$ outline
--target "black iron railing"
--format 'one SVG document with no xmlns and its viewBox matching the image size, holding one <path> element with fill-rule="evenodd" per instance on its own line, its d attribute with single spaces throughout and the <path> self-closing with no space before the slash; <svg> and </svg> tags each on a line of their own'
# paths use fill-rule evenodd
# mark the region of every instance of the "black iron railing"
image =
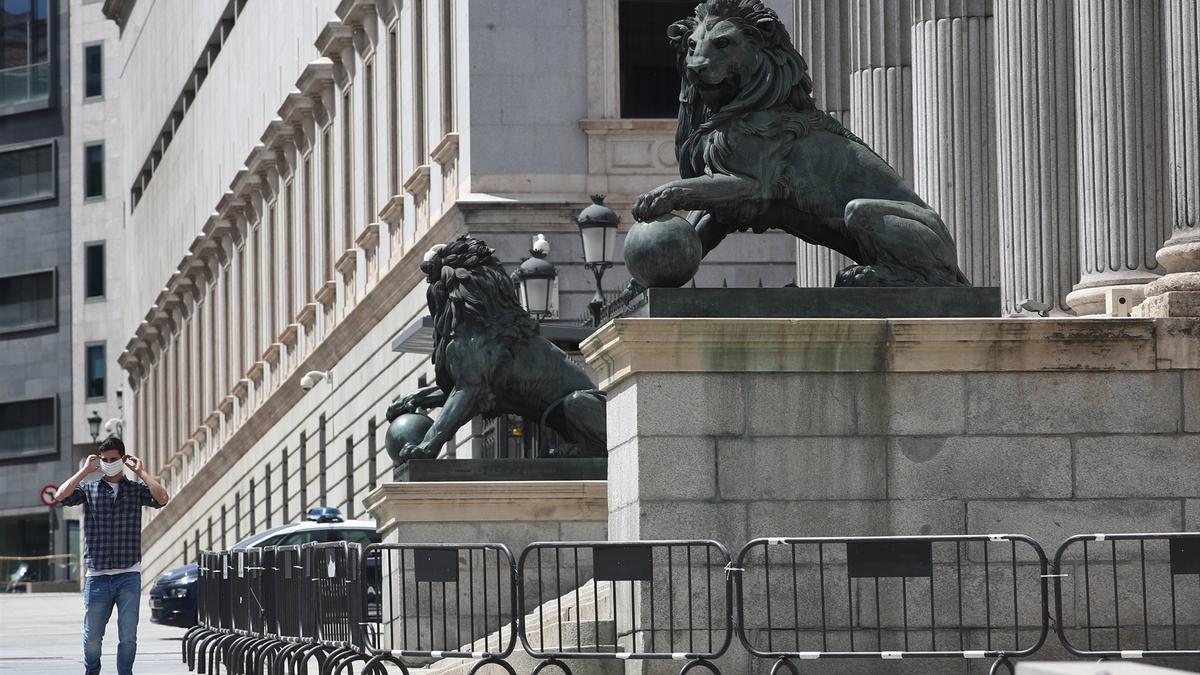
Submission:
<svg viewBox="0 0 1200 675">
<path fill-rule="evenodd" d="M 1133 533 L 1076 535 L 1066 540 L 1054 555 L 1056 629 L 1063 647 L 1076 656 L 1103 658 L 1140 658 L 1182 656 L 1200 656 L 1200 533 Z M 1070 587 L 1078 600 L 1070 606 L 1064 598 L 1064 589 Z"/>
<path fill-rule="evenodd" d="M 322 673 L 374 673 L 384 661 L 401 669 L 442 658 L 464 659 L 473 674 L 489 664 L 515 675 L 512 658 L 517 642 L 537 663 L 532 672 L 570 672 L 573 660 L 671 659 L 682 662 L 680 674 L 701 669 L 717 674 L 735 635 L 753 659 L 772 660 L 771 673 L 798 673 L 801 659 L 812 668 L 824 659 L 968 658 L 992 660 L 990 673 L 1014 669 L 1011 660 L 1032 655 L 1043 646 L 1050 629 L 1049 579 L 1054 579 L 1054 622 L 1058 638 L 1072 655 L 1096 658 L 1200 656 L 1200 533 L 1078 535 L 1060 545 L 1051 566 L 1040 544 L 1022 535 L 778 538 L 752 540 L 733 559 L 719 542 L 704 540 L 621 542 L 545 542 L 528 545 L 517 558 L 502 544 L 315 544 L 203 553 L 199 555 L 198 624 L 183 637 L 183 658 L 191 670 L 204 673 L 305 672 L 314 661 Z"/>
<path fill-rule="evenodd" d="M 539 668 L 553 664 L 568 674 L 571 670 L 562 662 L 574 659 L 673 659 L 686 661 L 684 671 L 703 665 L 716 673 L 710 662 L 725 652 L 733 637 L 729 614 L 733 595 L 728 573 L 730 555 L 720 543 L 706 539 L 645 542 L 566 542 L 530 544 L 521 554 L 519 568 L 525 621 L 518 632 L 525 652 L 543 661 Z M 571 630 L 564 631 L 564 617 L 571 613 L 576 619 Z"/>
</svg>

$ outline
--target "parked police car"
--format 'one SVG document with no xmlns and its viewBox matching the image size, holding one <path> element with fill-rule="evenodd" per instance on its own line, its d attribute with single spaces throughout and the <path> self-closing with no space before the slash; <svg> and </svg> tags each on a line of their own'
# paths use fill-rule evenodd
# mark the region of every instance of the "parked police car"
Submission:
<svg viewBox="0 0 1200 675">
<path fill-rule="evenodd" d="M 338 509 L 326 507 L 314 507 L 308 511 L 305 522 L 276 527 L 247 537 L 230 547 L 238 549 L 343 541 L 365 545 L 382 541 L 373 522 L 357 520 L 344 521 Z M 198 566 L 193 563 L 170 570 L 159 576 L 150 591 L 151 622 L 186 628 L 197 624 L 197 590 Z"/>
</svg>

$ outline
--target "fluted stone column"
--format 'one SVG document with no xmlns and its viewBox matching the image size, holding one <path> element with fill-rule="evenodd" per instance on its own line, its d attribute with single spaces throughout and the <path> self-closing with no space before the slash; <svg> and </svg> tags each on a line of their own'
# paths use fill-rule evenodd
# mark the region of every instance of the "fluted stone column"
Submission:
<svg viewBox="0 0 1200 675">
<path fill-rule="evenodd" d="M 1194 0 L 1165 0 L 1166 66 L 1168 157 L 1168 177 L 1171 193 L 1169 219 L 1172 226 L 1171 236 L 1157 252 L 1156 258 L 1168 274 L 1146 286 L 1146 300 L 1138 309 L 1138 314 L 1146 316 L 1200 316 L 1200 172 L 1200 30 L 1200 12 Z"/>
<path fill-rule="evenodd" d="M 998 162 L 998 211 L 1002 312 L 1013 313 L 1025 299 L 1051 305 L 1050 314 L 1067 314 L 1066 296 L 1078 278 L 1078 230 L 1076 176 L 1076 138 L 1071 0 L 995 0 L 996 145 Z"/>
<path fill-rule="evenodd" d="M 976 286 L 995 286 L 999 284 L 999 237 L 997 213 L 992 34 L 992 0 L 913 0 L 912 46 L 914 128 L 913 181 L 915 190 L 940 214 L 956 240 L 959 265 Z"/>
<path fill-rule="evenodd" d="M 908 181 L 912 180 L 913 125 L 911 47 L 912 0 L 849 0 L 849 17 L 851 29 L 850 74 L 850 128 L 898 171 Z"/>
<path fill-rule="evenodd" d="M 796 0 L 795 10 L 796 22 L 793 38 L 797 47 L 808 63 L 813 82 L 817 105 L 845 124 L 849 124 L 850 102 L 850 6 L 843 0 Z M 840 270 L 852 263 L 848 258 L 828 248 L 811 244 L 797 239 L 797 284 L 802 287 L 829 287 Z"/>
<path fill-rule="evenodd" d="M 1067 298 L 1068 305 L 1080 315 L 1102 313 L 1105 309 L 1105 289 L 1120 287 L 1133 288 L 1132 304 L 1137 305 L 1147 283 L 1158 278 L 1159 267 L 1154 255 L 1168 230 L 1163 127 L 1163 0 L 1077 0 L 1075 7 L 1075 52 L 1077 56 L 1077 94 L 1080 249 L 1081 278 Z"/>
</svg>

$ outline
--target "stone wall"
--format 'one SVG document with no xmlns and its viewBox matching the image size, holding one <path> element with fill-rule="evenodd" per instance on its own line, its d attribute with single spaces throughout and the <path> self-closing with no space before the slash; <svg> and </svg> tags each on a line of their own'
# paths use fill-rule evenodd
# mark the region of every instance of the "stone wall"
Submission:
<svg viewBox="0 0 1200 675">
<path fill-rule="evenodd" d="M 713 538 L 736 550 L 753 537 L 1023 533 L 1041 542 L 1050 557 L 1065 538 L 1078 533 L 1200 530 L 1200 380 L 1194 331 L 1181 323 L 1126 320 L 998 320 L 784 321 L 643 319 L 618 321 L 601 329 L 583 348 L 609 392 L 610 539 Z M 870 670 L 860 662 L 834 662 L 819 672 L 977 672 L 958 660 Z M 1069 558 L 1064 586 L 1067 623 L 1082 606 L 1085 590 L 1075 583 L 1079 559 Z M 763 661 L 751 665 L 736 642 L 727 658 L 734 672 L 767 672 Z M 1141 626 L 1141 605 L 1132 598 L 1122 603 L 1122 624 Z M 1151 623 L 1162 626 L 1166 596 L 1152 593 Z M 1052 636 L 1042 654 L 1062 654 Z M 762 604 L 751 589 L 746 605 Z M 1121 555 L 1122 566 L 1137 559 Z M 1189 640 L 1200 639 L 1192 625 Z"/>
</svg>

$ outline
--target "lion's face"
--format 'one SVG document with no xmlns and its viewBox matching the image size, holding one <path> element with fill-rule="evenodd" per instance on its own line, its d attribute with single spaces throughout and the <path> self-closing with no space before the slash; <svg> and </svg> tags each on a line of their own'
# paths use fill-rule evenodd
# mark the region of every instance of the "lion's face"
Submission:
<svg viewBox="0 0 1200 675">
<path fill-rule="evenodd" d="M 686 77 L 709 108 L 718 109 L 736 98 L 743 82 L 748 80 L 761 56 L 761 46 L 748 36 L 735 20 L 719 19 L 698 22 L 687 40 Z"/>
</svg>

